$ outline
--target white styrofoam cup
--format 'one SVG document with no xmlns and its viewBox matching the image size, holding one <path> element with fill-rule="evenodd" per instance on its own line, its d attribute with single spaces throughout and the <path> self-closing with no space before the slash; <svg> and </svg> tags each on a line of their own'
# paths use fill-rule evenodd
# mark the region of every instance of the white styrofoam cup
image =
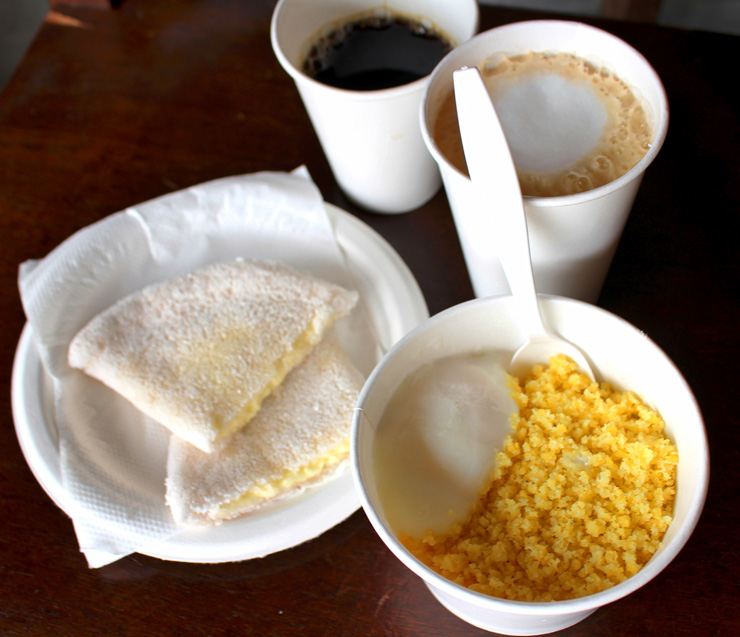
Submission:
<svg viewBox="0 0 740 637">
<path fill-rule="evenodd" d="M 320 83 L 304 73 L 301 68 L 310 43 L 331 25 L 337 26 L 345 19 L 382 7 L 410 16 L 426 19 L 453 40 L 455 46 L 474 36 L 478 25 L 478 7 L 475 0 L 391 0 L 382 3 L 376 0 L 279 0 L 273 14 L 271 28 L 272 45 L 279 62 L 294 80 L 333 173 L 340 187 L 355 204 L 372 211 L 389 214 L 405 212 L 420 207 L 437 192 L 441 184 L 439 172 L 422 139 L 418 115 L 421 99 L 429 77 L 393 88 L 365 91 L 339 89 Z"/>
<path fill-rule="evenodd" d="M 524 53 L 530 51 L 564 51 L 589 59 L 595 58 L 629 85 L 642 101 L 654 131 L 653 143 L 644 157 L 627 173 L 606 185 L 578 194 L 548 197 L 524 197 L 534 273 L 538 291 L 596 303 L 629 215 L 645 170 L 656 157 L 666 136 L 669 112 L 665 91 L 658 75 L 642 55 L 622 40 L 602 30 L 577 22 L 553 20 L 519 22 L 495 28 L 479 34 L 449 53 L 434 70 L 426 89 L 421 109 L 422 135 L 432 155 L 438 163 L 476 297 L 509 294 L 509 288 L 495 249 L 495 242 L 485 221 L 497 205 L 495 201 L 478 201 L 469 178 L 461 172 L 442 154 L 432 135 L 435 118 L 442 102 L 452 86 L 452 72 L 464 66 L 474 66 L 495 53 Z"/>
</svg>

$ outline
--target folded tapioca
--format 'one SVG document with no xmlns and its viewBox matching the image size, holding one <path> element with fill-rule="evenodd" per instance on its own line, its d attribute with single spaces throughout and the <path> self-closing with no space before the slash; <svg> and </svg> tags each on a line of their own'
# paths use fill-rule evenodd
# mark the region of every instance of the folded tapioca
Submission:
<svg viewBox="0 0 740 637">
<path fill-rule="evenodd" d="M 363 382 L 362 377 L 342 348 L 330 337 L 326 337 L 264 402 L 262 408 L 249 425 L 238 432 L 213 453 L 204 453 L 174 436 L 170 441 L 167 471 L 167 501 L 177 524 L 208 525 L 234 518 L 261 507 L 267 502 L 293 494 L 309 485 L 315 485 L 335 475 L 338 469 L 346 465 L 349 454 L 349 438 L 353 410 Z"/>
<path fill-rule="evenodd" d="M 357 293 L 299 272 L 279 263 L 240 260 L 215 264 L 189 274 L 146 287 L 121 300 L 91 320 L 72 341 L 68 354 L 69 364 L 110 386 L 140 410 L 206 453 L 247 424 L 259 410 L 263 400 L 321 339 L 330 326 L 350 312 L 358 297 Z"/>
</svg>

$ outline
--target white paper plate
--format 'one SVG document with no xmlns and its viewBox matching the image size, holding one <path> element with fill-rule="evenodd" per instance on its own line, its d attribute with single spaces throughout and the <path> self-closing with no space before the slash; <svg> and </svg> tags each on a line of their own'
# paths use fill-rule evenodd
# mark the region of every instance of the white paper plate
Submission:
<svg viewBox="0 0 740 637">
<path fill-rule="evenodd" d="M 138 552 L 162 559 L 187 562 L 229 562 L 260 557 L 289 548 L 316 537 L 345 519 L 360 507 L 360 503 L 353 484 L 352 473 L 348 470 L 322 486 L 305 491 L 302 495 L 242 518 L 214 527 L 183 531 L 174 536 L 150 545 Z M 406 265 L 389 244 L 371 228 L 353 216 L 327 203 L 327 210 L 357 289 L 362 295 L 381 344 L 387 349 L 429 315 L 425 301 L 417 283 Z M 24 328 L 15 356 L 12 383 L 12 405 L 16 431 L 25 458 L 40 485 L 60 508 L 69 514 L 68 497 L 62 484 L 57 432 L 54 415 L 51 380 L 44 370 L 29 325 Z"/>
</svg>

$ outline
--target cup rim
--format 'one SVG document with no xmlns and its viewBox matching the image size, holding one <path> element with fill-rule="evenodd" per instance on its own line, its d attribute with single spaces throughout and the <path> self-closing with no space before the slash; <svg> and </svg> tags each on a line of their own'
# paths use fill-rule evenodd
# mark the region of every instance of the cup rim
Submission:
<svg viewBox="0 0 740 637">
<path fill-rule="evenodd" d="M 524 201 L 533 208 L 561 207 L 599 199 L 608 195 L 643 175 L 648 166 L 654 161 L 663 145 L 667 134 L 670 115 L 669 105 L 665 88 L 658 74 L 644 55 L 625 41 L 609 32 L 594 26 L 575 20 L 551 20 L 528 20 L 500 25 L 477 34 L 448 53 L 438 64 L 433 71 L 424 90 L 419 110 L 420 126 L 425 144 L 439 166 L 452 171 L 461 178 L 470 181 L 469 177 L 463 173 L 448 160 L 438 147 L 428 126 L 427 111 L 431 93 L 439 77 L 451 66 L 452 62 L 482 41 L 504 31 L 533 27 L 549 29 L 575 27 L 596 33 L 601 37 L 617 42 L 644 64 L 647 71 L 655 82 L 658 94 L 658 100 L 665 115 L 659 123 L 650 149 L 630 170 L 611 182 L 584 192 L 546 197 L 542 196 L 523 196 Z"/>
<path fill-rule="evenodd" d="M 270 37 L 273 51 L 282 67 L 291 77 L 296 82 L 311 86 L 315 89 L 337 94 L 347 99 L 353 99 L 359 101 L 372 101 L 381 97 L 390 98 L 404 97 L 404 95 L 417 93 L 425 87 L 431 79 L 433 71 L 418 79 L 408 83 L 382 89 L 362 90 L 345 89 L 328 85 L 314 79 L 292 63 L 282 49 L 278 35 L 278 26 L 280 15 L 286 0 L 278 0 L 271 18 L 270 31 Z M 479 22 L 479 9 L 477 3 L 474 3 L 474 23 L 471 37 L 475 36 Z M 462 42 L 453 44 L 453 51 L 471 38 Z"/>
<path fill-rule="evenodd" d="M 365 383 L 358 399 L 353 416 L 351 440 L 351 463 L 353 475 L 362 506 L 372 525 L 390 551 L 408 568 L 428 585 L 464 602 L 492 611 L 543 616 L 565 615 L 594 610 L 618 600 L 634 592 L 659 575 L 682 550 L 696 527 L 703 511 L 708 491 L 710 468 L 709 451 L 706 430 L 696 397 L 678 368 L 662 349 L 644 333 L 640 332 L 651 348 L 655 348 L 676 373 L 684 391 L 694 405 L 702 426 L 703 454 L 695 495 L 690 503 L 688 515 L 677 532 L 658 554 L 653 556 L 638 572 L 620 583 L 597 593 L 570 599 L 547 602 L 534 602 L 503 599 L 469 589 L 448 579 L 432 570 L 406 549 L 390 528 L 381 518 L 368 493 L 361 459 L 358 452 L 361 422 L 364 412 L 362 408 L 389 362 L 404 348 L 420 334 L 460 313 L 469 311 L 476 306 L 506 302 L 512 296 L 497 296 L 473 299 L 451 307 L 427 319 L 408 333 L 390 349 L 373 371 Z M 585 311 L 604 315 L 633 331 L 640 331 L 624 319 L 600 307 L 571 298 L 540 294 L 540 300 L 549 303 L 583 306 Z"/>
</svg>

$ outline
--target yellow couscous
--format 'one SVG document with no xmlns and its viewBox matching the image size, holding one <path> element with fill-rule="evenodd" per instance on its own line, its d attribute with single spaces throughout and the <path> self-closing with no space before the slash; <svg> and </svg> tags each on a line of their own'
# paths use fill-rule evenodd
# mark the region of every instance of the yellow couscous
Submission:
<svg viewBox="0 0 740 637">
<path fill-rule="evenodd" d="M 492 477 L 470 514 L 443 534 L 426 533 L 421 539 L 403 536 L 402 541 L 418 558 L 440 574 L 471 589 L 497 597 L 523 601 L 550 601 L 574 598 L 602 591 L 638 572 L 658 548 L 672 519 L 676 488 L 677 448 L 664 432 L 664 423 L 659 414 L 644 405 L 634 393 L 616 391 L 606 383 L 600 385 L 579 372 L 575 364 L 565 356 L 552 357 L 549 366 L 536 366 L 521 386 L 518 380 L 510 377 L 511 390 L 520 412 L 512 417 L 513 430 L 499 453 Z"/>
</svg>

